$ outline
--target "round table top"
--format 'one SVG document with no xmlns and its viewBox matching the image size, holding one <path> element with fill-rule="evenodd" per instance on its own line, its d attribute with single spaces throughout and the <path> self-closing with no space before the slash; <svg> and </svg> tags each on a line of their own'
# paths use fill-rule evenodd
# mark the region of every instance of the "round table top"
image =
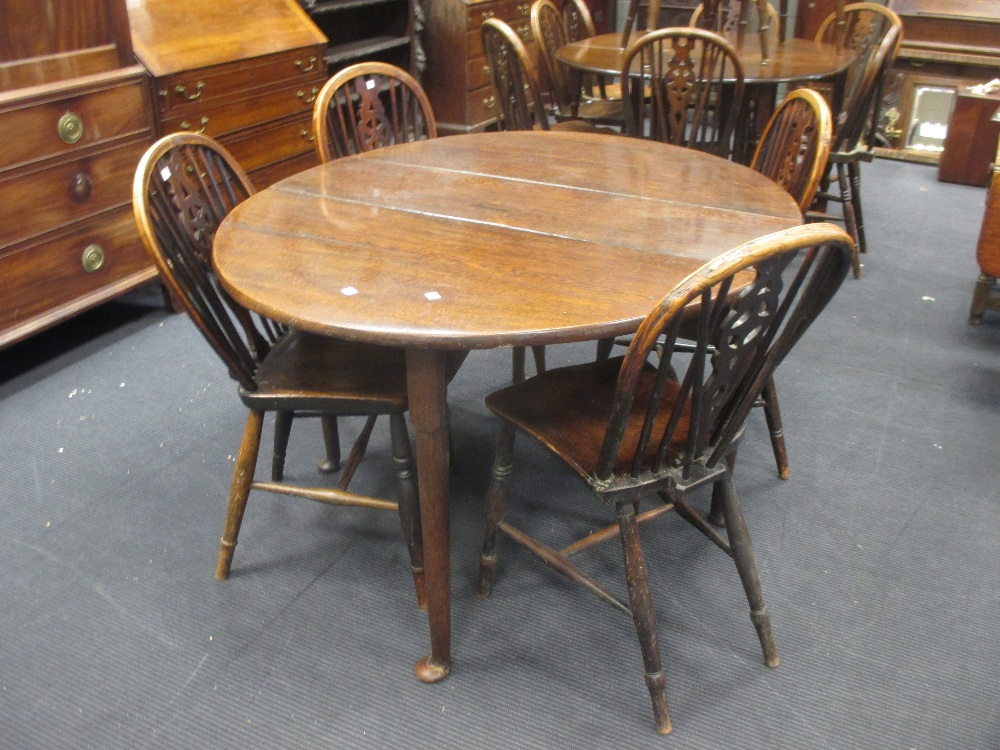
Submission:
<svg viewBox="0 0 1000 750">
<path fill-rule="evenodd" d="M 811 40 L 792 38 L 774 46 L 767 63 L 762 62 L 759 36 L 748 33 L 739 47 L 729 38 L 744 68 L 745 82 L 750 84 L 773 83 L 820 79 L 836 75 L 846 69 L 855 56 L 847 48 L 838 53 L 835 46 Z M 624 51 L 620 45 L 622 35 L 615 33 L 600 35 L 565 45 L 557 50 L 556 57 L 563 63 L 588 72 L 620 76 Z M 634 42 L 647 32 L 634 32 L 629 41 Z"/>
<path fill-rule="evenodd" d="M 240 204 L 221 225 L 214 240 L 214 265 L 224 287 L 245 306 L 291 325 L 342 338 L 439 349 L 464 349 L 588 340 L 633 332 L 657 301 L 704 262 L 743 242 L 802 223 L 799 210 L 789 194 L 764 176 L 738 164 L 692 150 L 620 136 L 556 132 L 511 132 L 451 136 L 395 146 L 321 165 L 281 181 Z"/>
</svg>

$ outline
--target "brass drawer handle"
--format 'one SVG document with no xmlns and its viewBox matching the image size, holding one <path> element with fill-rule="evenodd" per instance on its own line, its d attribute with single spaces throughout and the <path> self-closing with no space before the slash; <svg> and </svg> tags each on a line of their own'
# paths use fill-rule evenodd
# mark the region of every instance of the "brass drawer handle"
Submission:
<svg viewBox="0 0 1000 750">
<path fill-rule="evenodd" d="M 101 269 L 105 262 L 106 257 L 103 248 L 97 244 L 91 244 L 86 247 L 82 254 L 81 261 L 83 269 L 88 273 L 93 273 Z"/>
<path fill-rule="evenodd" d="M 301 100 L 303 104 L 307 105 L 311 105 L 315 100 L 318 93 L 318 89 L 316 87 L 312 87 L 310 93 L 311 95 L 307 97 L 305 92 L 301 90 L 297 92 L 296 96 Z"/>
<path fill-rule="evenodd" d="M 84 130 L 82 118 L 78 115 L 68 110 L 58 121 L 57 129 L 59 137 L 67 144 L 74 144 L 81 139 Z"/>
<path fill-rule="evenodd" d="M 487 20 L 491 18 L 495 17 L 496 14 L 495 11 L 484 11 L 481 16 L 483 21 Z"/>
<path fill-rule="evenodd" d="M 488 65 L 484 65 L 483 67 L 483 71 L 484 73 L 487 77 L 491 76 L 491 70 L 489 66 Z"/>
<path fill-rule="evenodd" d="M 298 68 L 300 72 L 305 73 L 313 71 L 316 67 L 317 61 L 317 56 L 310 56 L 308 64 L 304 64 L 302 60 L 296 60 L 295 63 L 296 68 Z"/>
<path fill-rule="evenodd" d="M 300 132 L 300 137 L 306 141 L 310 143 L 314 143 L 314 137 L 310 131 L 306 129 L 302 129 Z"/>
<path fill-rule="evenodd" d="M 523 41 L 527 42 L 531 41 L 531 30 L 530 25 L 525 25 L 518 27 L 517 32 Z"/>
<path fill-rule="evenodd" d="M 487 109 L 493 109 L 496 104 L 496 98 L 493 94 L 487 98 L 484 98 L 483 101 L 484 107 Z"/>
<path fill-rule="evenodd" d="M 200 97 L 204 88 L 204 82 L 198 81 L 196 85 L 196 93 L 189 95 L 185 86 L 177 85 L 175 88 L 175 92 L 179 95 L 184 97 L 189 101 L 194 101 Z"/>
<path fill-rule="evenodd" d="M 520 15 L 525 16 L 529 15 L 531 5 L 527 3 L 517 4 L 517 13 Z"/>
<path fill-rule="evenodd" d="M 68 191 L 71 198 L 76 202 L 81 203 L 87 200 L 90 196 L 92 192 L 92 182 L 90 176 L 84 173 L 79 173 L 71 180 Z"/>
<path fill-rule="evenodd" d="M 195 132 L 199 134 L 203 134 L 209 122 L 209 117 L 203 115 L 200 119 L 200 128 Z M 192 127 L 191 123 L 187 121 L 183 121 L 180 126 L 181 129 L 185 131 L 190 131 Z"/>
</svg>

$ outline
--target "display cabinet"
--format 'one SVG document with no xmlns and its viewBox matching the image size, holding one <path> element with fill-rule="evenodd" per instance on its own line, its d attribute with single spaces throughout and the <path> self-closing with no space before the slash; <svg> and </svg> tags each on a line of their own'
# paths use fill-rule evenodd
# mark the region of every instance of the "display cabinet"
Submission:
<svg viewBox="0 0 1000 750">
<path fill-rule="evenodd" d="M 157 277 L 155 269 L 140 242 L 131 210 L 131 183 L 136 163 L 153 138 L 148 83 L 144 69 L 135 63 L 125 0 L 49 0 L 40 14 L 37 0 L 4 0 L 0 32 L 0 128 L 5 136 L 0 143 L 0 200 L 4 218 L 0 225 L 0 346 L 6 346 Z"/>
<path fill-rule="evenodd" d="M 378 61 L 390 63 L 409 71 L 419 78 L 425 66 L 425 58 L 416 29 L 416 17 L 421 15 L 415 4 L 416 0 L 299 0 L 313 21 L 329 39 L 324 55 L 330 74 L 356 62 L 365 61 Z"/>
<path fill-rule="evenodd" d="M 232 152 L 258 189 L 317 163 L 311 140 L 311 115 L 314 98 L 328 76 L 324 62 L 327 39 L 295 0 L 219 0 L 197 4 L 182 0 L 128 0 L 134 51 L 151 75 L 156 128 L 158 135 L 187 130 L 202 132 L 217 139 Z"/>
</svg>

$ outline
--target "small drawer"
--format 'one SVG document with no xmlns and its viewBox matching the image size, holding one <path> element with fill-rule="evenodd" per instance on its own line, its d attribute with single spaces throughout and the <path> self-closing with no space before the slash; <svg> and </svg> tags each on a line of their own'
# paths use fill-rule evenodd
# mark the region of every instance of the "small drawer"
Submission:
<svg viewBox="0 0 1000 750">
<path fill-rule="evenodd" d="M 186 71 L 158 79 L 154 84 L 159 110 L 166 117 L 172 117 L 173 113 L 186 111 L 193 107 L 199 108 L 212 101 L 262 88 L 274 88 L 276 84 L 283 85 L 285 81 L 322 86 L 327 76 L 322 48 L 305 48 L 238 62 Z"/>
<path fill-rule="evenodd" d="M 234 99 L 227 102 L 192 110 L 188 114 L 163 120 L 163 133 L 183 131 L 200 132 L 216 138 L 233 132 L 293 115 L 311 113 L 315 99 L 321 87 L 321 82 L 305 81 L 301 84 L 278 90 L 258 90 L 247 98 Z"/>
<path fill-rule="evenodd" d="M 478 27 L 474 31 L 470 30 L 467 34 L 467 44 L 466 57 L 469 58 L 477 56 L 483 56 L 485 52 L 482 45 L 481 33 Z M 531 29 L 530 24 L 527 20 L 523 19 L 516 22 L 510 22 L 510 25 L 526 45 L 531 45 L 534 41 Z"/>
<path fill-rule="evenodd" d="M 152 261 L 139 239 L 131 205 L 114 210 L 73 231 L 46 237 L 43 241 L 0 257 L 0 278 L 4 278 L 4 292 L 0 297 L 0 330 L 19 325 L 64 305 L 77 304 L 81 297 L 98 293 L 102 288 L 152 268 Z"/>
<path fill-rule="evenodd" d="M 467 20 L 468 28 L 478 31 L 484 21 L 490 18 L 504 18 L 501 14 L 501 7 L 506 4 L 502 2 L 488 2 L 467 6 Z"/>
<path fill-rule="evenodd" d="M 488 64 L 485 58 L 481 56 L 470 59 L 467 64 L 467 85 L 469 90 L 491 85 L 491 81 Z"/>
<path fill-rule="evenodd" d="M 487 86 L 468 93 L 467 101 L 468 122 L 471 127 L 476 128 L 487 124 L 500 116 L 501 109 L 491 86 Z"/>
<path fill-rule="evenodd" d="M 22 107 L 15 105 L 0 112 L 0 132 L 5 133 L 5 145 L 0 151 L 0 170 L 21 164 L 38 161 L 56 155 L 70 154 L 84 147 L 122 137 L 149 131 L 144 85 L 139 79 L 129 84 L 87 90 L 47 101 L 41 101 Z"/>
<path fill-rule="evenodd" d="M 276 123 L 243 131 L 224 141 L 225 146 L 247 172 L 259 169 L 276 162 L 291 158 L 305 152 L 314 151 L 311 116 L 306 115 L 292 118 Z"/>
<path fill-rule="evenodd" d="M 0 247 L 29 238 L 49 230 L 98 213 L 110 208 L 130 202 L 133 177 L 140 158 L 148 146 L 148 141 L 144 139 L 126 145 L 102 151 L 92 151 L 87 156 L 59 164 L 28 174 L 0 181 L 0 205 L 4 206 L 5 221 L 0 222 Z"/>
</svg>

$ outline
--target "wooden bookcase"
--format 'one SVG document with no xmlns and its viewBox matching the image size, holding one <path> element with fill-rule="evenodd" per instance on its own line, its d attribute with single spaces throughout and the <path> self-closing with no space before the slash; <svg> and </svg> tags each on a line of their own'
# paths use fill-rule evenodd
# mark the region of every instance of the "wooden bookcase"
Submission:
<svg viewBox="0 0 1000 750">
<path fill-rule="evenodd" d="M 0 302 L 0 347 L 9 345 L 157 277 L 155 269 L 139 239 L 131 209 L 131 183 L 137 161 L 153 139 L 146 70 L 135 63 L 125 0 L 52 0 L 46 4 L 47 13 L 40 13 L 37 0 L 5 0 L 0 28 L 0 128 L 6 137 L 0 141 L 0 201 L 5 219 L 0 224 L 0 278 L 4 279 Z"/>
<path fill-rule="evenodd" d="M 329 40 L 324 55 L 330 74 L 356 62 L 365 61 L 378 61 L 390 63 L 409 71 L 418 77 L 425 67 L 424 55 L 415 31 L 415 0 L 299 0 L 305 10 Z"/>
</svg>

